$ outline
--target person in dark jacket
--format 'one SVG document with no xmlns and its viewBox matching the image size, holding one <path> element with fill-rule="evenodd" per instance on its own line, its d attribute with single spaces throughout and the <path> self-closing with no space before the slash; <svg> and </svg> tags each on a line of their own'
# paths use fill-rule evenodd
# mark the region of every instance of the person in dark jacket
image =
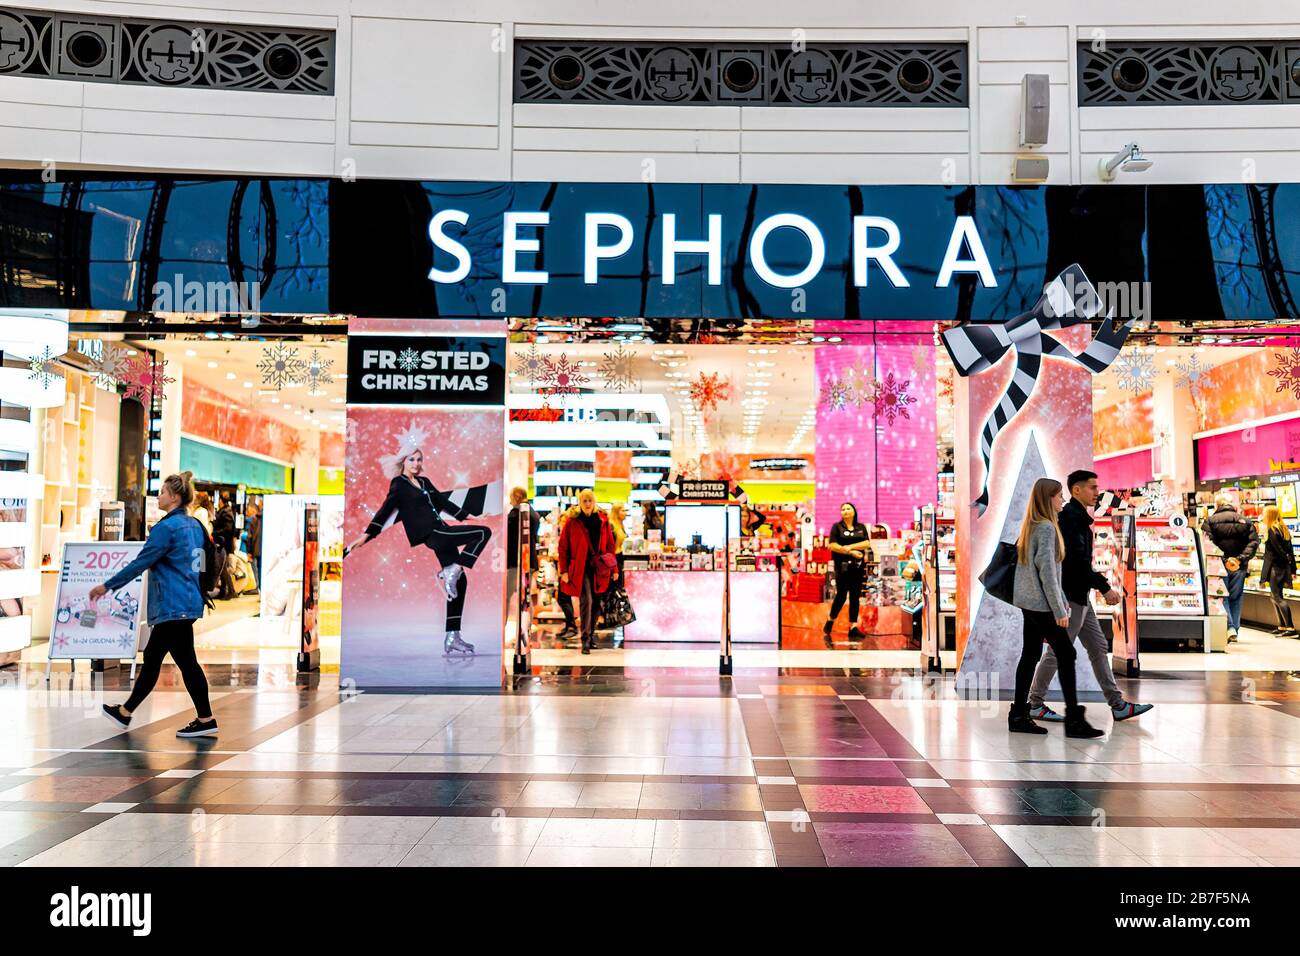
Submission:
<svg viewBox="0 0 1300 956">
<path fill-rule="evenodd" d="M 1260 544 L 1259 535 L 1254 525 L 1237 512 L 1229 499 L 1220 497 L 1216 502 L 1216 511 L 1204 522 L 1203 532 L 1222 553 L 1226 572 L 1225 583 L 1227 594 L 1224 600 L 1229 643 L 1235 642 L 1240 628 L 1242 600 L 1249 563 L 1256 553 Z"/>
<path fill-rule="evenodd" d="M 1289 530 L 1284 522 L 1276 505 L 1269 505 L 1264 508 L 1262 522 L 1265 532 L 1265 546 L 1260 581 L 1269 587 L 1271 599 L 1278 619 L 1278 626 L 1275 632 L 1278 636 L 1291 637 L 1297 635 L 1289 605 L 1284 594 L 1284 588 L 1290 587 L 1296 572 L 1296 561 Z"/>
<path fill-rule="evenodd" d="M 452 492 L 439 491 L 422 473 L 424 458 L 419 446 L 428 436 L 412 425 L 395 454 L 381 459 L 384 472 L 391 479 L 387 496 L 362 536 L 345 549 L 344 557 L 372 540 L 395 521 L 401 522 L 411 547 L 423 545 L 434 551 L 442 568 L 437 576 L 446 594 L 446 615 L 444 625 L 444 656 L 454 651 L 472 655 L 475 646 L 461 638 L 462 618 L 468 584 L 467 570 L 473 567 L 490 539 L 491 529 L 485 526 L 465 524 L 450 525 L 441 517 L 444 513 L 459 521 L 484 513 L 491 488 L 485 485 Z"/>
<path fill-rule="evenodd" d="M 595 507 L 595 494 L 590 490 L 583 490 L 579 496 L 578 513 L 567 521 L 558 544 L 558 561 L 561 574 L 560 591 L 580 599 L 579 612 L 582 637 L 582 654 L 589 654 L 594 640 L 597 596 L 608 590 L 610 580 L 618 578 L 613 531 L 608 517 Z"/>
<path fill-rule="evenodd" d="M 246 510 L 246 522 L 245 531 L 248 558 L 253 567 L 253 571 L 256 584 L 254 591 L 260 589 L 261 577 L 262 531 L 262 519 L 258 505 L 250 502 Z"/>
<path fill-rule="evenodd" d="M 196 708 L 196 719 L 177 731 L 177 736 L 187 738 L 215 736 L 218 728 L 210 706 L 207 680 L 194 652 L 193 622 L 202 617 L 204 605 L 196 556 L 204 555 L 207 530 L 187 511 L 195 496 L 190 471 L 166 477 L 159 490 L 158 504 L 167 514 L 153 526 L 139 555 L 116 574 L 88 592 L 92 606 L 110 590 L 117 590 L 149 570 L 147 616 L 151 630 L 141 669 L 128 700 L 123 705 L 103 705 L 103 714 L 124 730 L 129 727 L 132 715 L 155 687 L 165 655 L 170 654 L 180 670 L 183 682 Z"/>
<path fill-rule="evenodd" d="M 507 518 L 508 539 L 507 544 L 507 569 L 517 569 L 519 565 L 518 540 L 519 534 L 519 513 L 520 505 L 528 501 L 527 491 L 521 487 L 515 487 L 510 494 L 511 508 Z M 539 535 L 540 519 L 535 510 L 530 507 L 528 512 L 529 516 L 529 568 L 533 570 L 537 569 L 537 556 L 536 547 Z"/>
<path fill-rule="evenodd" d="M 1067 485 L 1071 498 L 1058 514 L 1058 523 L 1065 550 L 1062 566 L 1062 590 L 1069 604 L 1070 620 L 1067 631 L 1071 644 L 1077 637 L 1086 652 L 1098 683 L 1110 706 L 1115 720 L 1125 720 L 1149 711 L 1153 705 L 1132 703 L 1125 700 L 1116 682 L 1110 660 L 1108 646 L 1089 598 L 1091 591 L 1095 590 L 1103 594 L 1108 604 L 1117 605 L 1123 596 L 1105 576 L 1093 569 L 1093 520 L 1087 510 L 1095 505 L 1099 494 L 1097 474 L 1086 470 L 1077 470 L 1068 476 Z M 1063 721 L 1063 717 L 1046 705 L 1044 698 L 1059 667 L 1056 656 L 1050 645 L 1036 668 L 1028 699 L 1031 718 L 1048 721 Z"/>
</svg>

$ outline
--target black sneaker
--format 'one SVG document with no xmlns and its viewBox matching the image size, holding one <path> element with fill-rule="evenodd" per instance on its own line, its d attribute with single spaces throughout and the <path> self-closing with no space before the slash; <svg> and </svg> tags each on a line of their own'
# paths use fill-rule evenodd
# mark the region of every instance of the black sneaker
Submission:
<svg viewBox="0 0 1300 956">
<path fill-rule="evenodd" d="M 129 729 L 131 717 L 122 713 L 120 705 L 102 705 L 102 711 L 103 715 L 123 729 Z"/>
<path fill-rule="evenodd" d="M 177 737 L 184 738 L 192 738 L 216 736 L 218 731 L 216 720 L 201 723 L 197 718 L 176 732 Z"/>
</svg>

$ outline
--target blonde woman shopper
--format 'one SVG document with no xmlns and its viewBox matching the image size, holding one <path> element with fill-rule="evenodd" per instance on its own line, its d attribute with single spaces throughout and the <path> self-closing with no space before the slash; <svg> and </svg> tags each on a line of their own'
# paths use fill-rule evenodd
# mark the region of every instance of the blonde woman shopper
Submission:
<svg viewBox="0 0 1300 956">
<path fill-rule="evenodd" d="M 1292 613 L 1284 593 L 1284 588 L 1290 587 L 1296 572 L 1296 562 L 1289 529 L 1281 517 L 1276 505 L 1269 505 L 1264 508 L 1262 517 L 1264 544 L 1264 554 L 1260 580 L 1268 586 L 1278 620 L 1278 626 L 1274 634 L 1290 638 L 1298 633 L 1293 625 Z"/>
<path fill-rule="evenodd" d="M 1076 655 L 1067 630 L 1070 619 L 1070 610 L 1061 586 L 1065 546 L 1058 524 L 1058 513 L 1064 505 L 1061 482 L 1048 478 L 1040 478 L 1033 487 L 1017 543 L 1018 562 L 1015 570 L 1013 603 L 1023 611 L 1023 646 L 1015 677 L 1015 695 L 1008 719 L 1010 732 L 1046 734 L 1047 730 L 1034 722 L 1029 715 L 1028 697 L 1034 673 L 1046 641 L 1054 653 L 1059 667 L 1059 679 L 1066 704 L 1064 725 L 1066 737 L 1089 738 L 1101 736 L 1104 732 L 1088 724 L 1083 708 L 1077 701 L 1075 667 Z"/>
</svg>

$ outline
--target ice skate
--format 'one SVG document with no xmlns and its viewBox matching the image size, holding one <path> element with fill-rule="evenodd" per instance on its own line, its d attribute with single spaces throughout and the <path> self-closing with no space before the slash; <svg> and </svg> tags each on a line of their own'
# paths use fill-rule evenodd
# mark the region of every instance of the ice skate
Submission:
<svg viewBox="0 0 1300 956">
<path fill-rule="evenodd" d="M 473 655 L 475 651 L 474 645 L 462 640 L 460 634 L 459 630 L 447 632 L 444 641 L 444 656 L 450 656 L 451 653 L 457 651 L 466 654 Z"/>
<path fill-rule="evenodd" d="M 454 600 L 458 593 L 460 577 L 465 573 L 463 567 L 457 563 L 441 570 L 437 576 L 443 583 L 448 600 Z"/>
</svg>

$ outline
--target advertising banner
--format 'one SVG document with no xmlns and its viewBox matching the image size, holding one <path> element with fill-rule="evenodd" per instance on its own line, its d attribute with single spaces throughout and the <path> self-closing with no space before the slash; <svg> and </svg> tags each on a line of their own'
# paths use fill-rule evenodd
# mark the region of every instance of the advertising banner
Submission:
<svg viewBox="0 0 1300 956">
<path fill-rule="evenodd" d="M 318 612 L 320 597 L 320 549 L 319 545 L 320 505 L 311 501 L 305 505 L 303 515 L 302 547 L 301 590 L 301 629 L 298 671 L 313 670 L 319 668 L 319 645 Z"/>
<path fill-rule="evenodd" d="M 344 496 L 264 495 L 263 499 L 262 554 L 261 577 L 259 581 L 261 629 L 264 637 L 278 636 L 277 646 L 292 646 L 300 644 L 304 583 L 305 512 L 309 504 L 318 506 L 318 555 L 335 556 L 342 552 Z"/>
<path fill-rule="evenodd" d="M 349 340 L 349 383 L 344 525 L 345 541 L 341 676 L 361 687 L 498 687 L 501 681 L 505 571 L 504 473 L 505 469 L 504 338 L 484 336 L 351 336 Z"/>
<path fill-rule="evenodd" d="M 50 659 L 132 659 L 137 654 L 138 624 L 145 591 L 143 576 L 136 578 L 117 591 L 108 593 L 97 602 L 89 601 L 89 592 L 121 569 L 138 555 L 144 542 L 68 542 L 64 547 L 50 636 L 49 655 Z"/>
</svg>

